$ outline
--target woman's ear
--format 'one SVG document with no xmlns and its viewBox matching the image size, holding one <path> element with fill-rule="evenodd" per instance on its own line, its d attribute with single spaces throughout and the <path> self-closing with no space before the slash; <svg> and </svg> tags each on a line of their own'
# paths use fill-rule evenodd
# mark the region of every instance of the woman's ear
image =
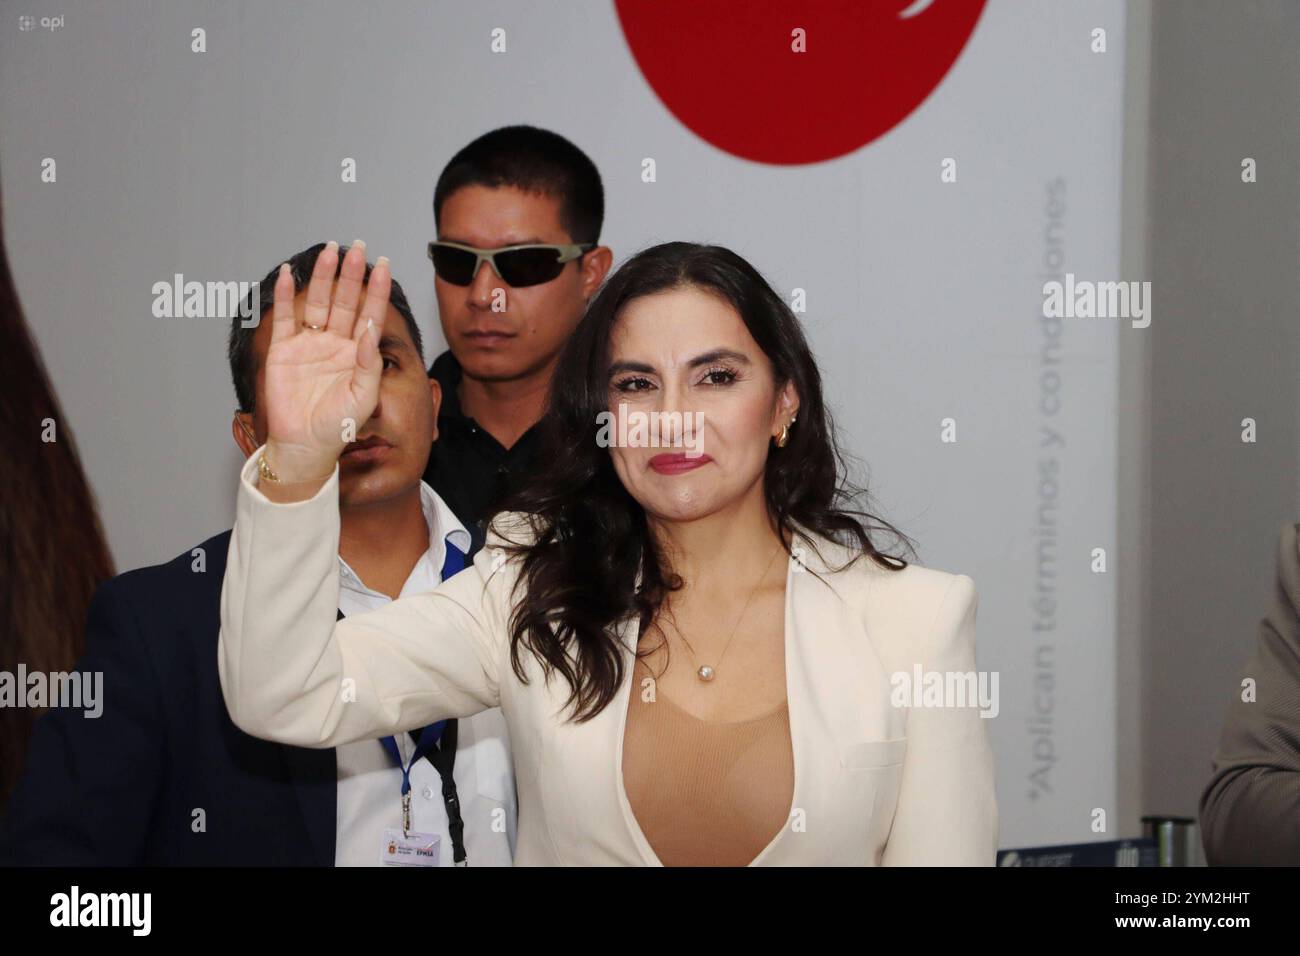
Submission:
<svg viewBox="0 0 1300 956">
<path fill-rule="evenodd" d="M 785 382 L 778 399 L 778 424 L 787 424 L 796 417 L 800 406 L 799 397 L 792 380 Z"/>
</svg>

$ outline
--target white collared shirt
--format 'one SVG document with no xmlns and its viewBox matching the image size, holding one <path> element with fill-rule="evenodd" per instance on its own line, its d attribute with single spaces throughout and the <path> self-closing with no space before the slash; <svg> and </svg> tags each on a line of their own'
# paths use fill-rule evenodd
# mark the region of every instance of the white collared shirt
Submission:
<svg viewBox="0 0 1300 956">
<path fill-rule="evenodd" d="M 469 865 L 511 865 L 516 835 L 517 804 L 509 742 L 504 718 L 498 707 L 458 721 L 458 745 L 453 773 L 465 826 L 463 836 Z M 336 748 L 337 763 L 336 866 L 379 866 L 384 830 L 402 826 L 401 797 L 402 774 L 378 740 L 349 743 Z M 440 584 L 449 541 L 464 553 L 470 549 L 471 536 L 438 494 L 421 481 L 421 507 L 429 529 L 429 548 L 419 559 L 404 584 L 399 597 L 431 590 Z M 452 849 L 440 775 L 427 759 L 423 758 L 410 770 L 412 829 L 441 836 L 439 866 L 452 866 Z M 367 587 L 340 556 L 339 608 L 346 617 L 363 613 L 391 602 L 389 596 Z M 393 735 L 404 763 L 410 760 L 415 746 L 408 733 Z"/>
</svg>

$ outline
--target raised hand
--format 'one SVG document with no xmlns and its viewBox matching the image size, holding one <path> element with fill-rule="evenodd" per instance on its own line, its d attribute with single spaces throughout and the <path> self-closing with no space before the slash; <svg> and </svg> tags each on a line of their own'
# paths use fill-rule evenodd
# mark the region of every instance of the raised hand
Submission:
<svg viewBox="0 0 1300 956">
<path fill-rule="evenodd" d="M 377 403 L 383 364 L 377 348 L 386 318 L 392 274 L 386 256 L 379 259 L 365 285 L 365 244 L 355 242 L 344 258 L 337 285 L 331 296 L 338 259 L 338 245 L 332 242 L 319 254 L 306 290 L 306 313 L 300 326 L 294 314 L 294 283 L 287 264 L 282 265 L 274 290 L 272 337 L 264 369 L 268 434 L 266 454 L 268 465 L 284 484 L 320 482 L 329 476 L 345 446 L 345 427 L 351 422 L 355 434 L 371 415 Z"/>
</svg>

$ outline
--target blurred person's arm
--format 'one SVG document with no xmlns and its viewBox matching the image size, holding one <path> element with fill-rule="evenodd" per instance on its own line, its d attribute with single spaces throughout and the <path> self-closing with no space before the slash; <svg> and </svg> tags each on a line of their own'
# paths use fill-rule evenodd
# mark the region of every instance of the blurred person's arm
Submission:
<svg viewBox="0 0 1300 956">
<path fill-rule="evenodd" d="M 86 707 L 54 707 L 35 722 L 24 769 L 0 830 L 0 863 L 15 865 L 131 865 L 143 862 L 165 757 L 159 690 L 130 597 L 119 578 L 100 587 L 92 601 L 88 618 L 86 651 L 76 668 L 84 682 L 102 673 L 96 716 L 89 716 Z"/>
<path fill-rule="evenodd" d="M 1272 606 L 1261 622 L 1257 644 L 1236 685 L 1213 766 L 1213 774 L 1200 800 L 1200 817 L 1207 860 L 1212 865 L 1300 865 L 1300 610 L 1300 555 L 1295 524 L 1282 529 L 1277 552 L 1275 591 Z M 1244 700 L 1243 680 L 1254 679 L 1254 700 Z"/>
</svg>

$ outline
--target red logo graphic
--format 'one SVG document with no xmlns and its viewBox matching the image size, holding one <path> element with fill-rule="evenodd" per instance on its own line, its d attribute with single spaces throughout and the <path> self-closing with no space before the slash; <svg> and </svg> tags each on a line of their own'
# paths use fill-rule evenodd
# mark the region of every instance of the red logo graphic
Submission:
<svg viewBox="0 0 1300 956">
<path fill-rule="evenodd" d="M 707 142 L 739 157 L 772 164 L 800 164 L 827 160 L 846 154 L 882 136 L 913 112 L 939 84 L 964 48 L 987 0 L 815 0 L 799 3 L 780 0 L 614 0 L 624 34 L 644 78 L 676 118 Z M 800 29 L 805 52 L 794 52 L 800 41 Z"/>
</svg>

